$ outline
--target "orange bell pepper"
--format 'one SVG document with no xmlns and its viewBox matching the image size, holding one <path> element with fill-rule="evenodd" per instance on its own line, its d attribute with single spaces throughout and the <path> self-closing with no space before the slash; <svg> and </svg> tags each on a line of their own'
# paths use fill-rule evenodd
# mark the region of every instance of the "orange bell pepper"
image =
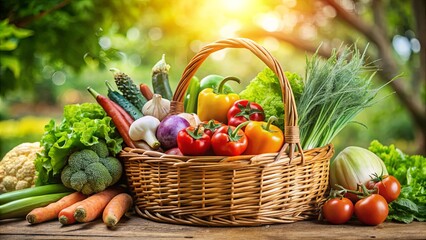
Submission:
<svg viewBox="0 0 426 240">
<path fill-rule="evenodd" d="M 268 122 L 260 121 L 251 121 L 246 127 L 244 131 L 248 139 L 248 144 L 247 148 L 244 153 L 246 155 L 255 155 L 265 153 L 271 153 L 278 152 L 281 148 L 283 144 L 284 140 L 284 136 L 282 130 L 276 126 L 271 123 L 278 120 L 275 116 L 271 116 L 268 120 Z"/>
</svg>

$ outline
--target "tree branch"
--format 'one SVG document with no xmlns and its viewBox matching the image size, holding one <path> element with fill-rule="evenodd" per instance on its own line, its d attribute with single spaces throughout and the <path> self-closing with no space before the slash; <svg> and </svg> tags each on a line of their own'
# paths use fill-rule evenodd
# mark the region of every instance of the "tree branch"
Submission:
<svg viewBox="0 0 426 240">
<path fill-rule="evenodd" d="M 19 19 L 16 19 L 10 22 L 13 24 L 18 27 L 22 28 L 26 26 L 32 22 L 39 19 L 52 12 L 62 8 L 69 4 L 71 0 L 65 0 L 61 2 L 49 9 L 42 11 L 36 15 L 27 16 L 23 18 Z"/>
</svg>

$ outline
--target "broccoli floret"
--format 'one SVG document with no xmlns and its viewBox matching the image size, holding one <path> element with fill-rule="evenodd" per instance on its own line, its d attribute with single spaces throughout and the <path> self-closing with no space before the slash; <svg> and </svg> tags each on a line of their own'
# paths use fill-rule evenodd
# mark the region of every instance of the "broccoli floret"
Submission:
<svg viewBox="0 0 426 240">
<path fill-rule="evenodd" d="M 110 186 L 112 182 L 112 178 L 108 170 L 101 162 L 96 162 L 98 163 L 93 163 L 88 166 L 85 170 L 85 173 L 87 177 L 88 183 L 92 190 L 92 192 L 99 192 Z M 83 192 L 85 194 L 89 194 L 84 192 Z"/>
<path fill-rule="evenodd" d="M 73 174 L 79 170 L 74 168 L 73 169 L 70 165 L 66 165 L 62 171 L 61 174 L 61 180 L 64 185 L 69 188 L 73 188 L 71 186 L 70 180 Z"/>
<path fill-rule="evenodd" d="M 85 150 L 78 151 L 71 154 L 68 160 L 68 163 L 71 167 L 79 169 L 84 169 L 90 164 L 95 162 L 99 162 L 99 157 L 94 151 L 87 149 L 83 149 Z"/>
<path fill-rule="evenodd" d="M 120 162 L 115 158 L 112 157 L 100 158 L 93 150 L 86 149 L 73 153 L 68 160 L 68 165 L 66 165 L 61 174 L 61 179 L 64 185 L 75 190 L 87 195 L 99 192 L 116 183 L 121 177 L 123 169 Z"/>
<path fill-rule="evenodd" d="M 75 172 L 72 175 L 70 179 L 71 188 L 77 190 L 77 191 L 81 191 L 81 190 L 86 183 L 87 185 L 87 177 L 85 173 L 85 172 L 80 170 Z"/>
<path fill-rule="evenodd" d="M 100 162 L 107 168 L 109 173 L 111 174 L 112 180 L 112 184 L 115 184 L 121 177 L 123 170 L 122 164 L 120 162 L 117 158 L 112 157 L 108 157 L 106 158 L 100 158 Z"/>
<path fill-rule="evenodd" d="M 107 145 L 105 141 L 106 140 L 100 139 L 99 142 L 89 147 L 89 149 L 93 151 L 101 158 L 103 158 L 108 157 L 109 153 Z"/>
</svg>

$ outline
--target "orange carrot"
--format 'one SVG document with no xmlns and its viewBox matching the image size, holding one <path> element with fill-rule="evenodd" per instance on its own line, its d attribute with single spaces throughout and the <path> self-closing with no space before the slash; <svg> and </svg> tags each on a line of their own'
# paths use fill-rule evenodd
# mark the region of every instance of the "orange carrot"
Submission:
<svg viewBox="0 0 426 240">
<path fill-rule="evenodd" d="M 42 223 L 43 222 L 54 219 L 58 217 L 58 213 L 63 209 L 77 202 L 82 200 L 87 197 L 83 194 L 79 192 L 74 192 L 64 197 L 59 200 L 48 205 L 44 207 L 36 208 L 27 214 L 26 219 L 30 224 Z"/>
<path fill-rule="evenodd" d="M 81 201 L 79 201 L 63 209 L 59 212 L 58 217 L 59 222 L 63 225 L 67 225 L 75 223 L 76 221 L 74 214 L 76 207 L 79 206 Z"/>
<path fill-rule="evenodd" d="M 152 91 L 147 84 L 142 84 L 144 83 L 140 84 L 140 91 L 143 96 L 148 100 L 151 100 L 153 96 L 153 92 Z"/>
<path fill-rule="evenodd" d="M 125 189 L 117 187 L 110 187 L 103 191 L 90 196 L 84 200 L 80 202 L 80 203 L 76 208 L 74 214 L 74 218 L 79 222 L 89 222 L 99 217 L 102 213 L 104 209 L 111 199 L 120 193 Z"/>
<path fill-rule="evenodd" d="M 111 101 L 111 103 L 120 113 L 125 120 L 126 122 L 130 129 L 130 126 L 133 122 L 134 120 L 133 119 L 123 108 L 113 101 Z"/>
<path fill-rule="evenodd" d="M 109 227 L 113 227 L 118 223 L 121 218 L 130 208 L 133 204 L 133 202 L 132 198 L 129 194 L 125 193 L 121 193 L 112 198 L 111 200 L 107 205 L 104 210 L 103 213 L 103 222 Z"/>
<path fill-rule="evenodd" d="M 107 114 L 112 120 L 122 138 L 126 145 L 132 148 L 135 148 L 135 146 L 129 135 L 129 126 L 124 118 L 120 112 L 116 109 L 112 103 L 113 101 L 106 97 L 100 94 L 90 87 L 87 87 L 88 90 Z"/>
</svg>

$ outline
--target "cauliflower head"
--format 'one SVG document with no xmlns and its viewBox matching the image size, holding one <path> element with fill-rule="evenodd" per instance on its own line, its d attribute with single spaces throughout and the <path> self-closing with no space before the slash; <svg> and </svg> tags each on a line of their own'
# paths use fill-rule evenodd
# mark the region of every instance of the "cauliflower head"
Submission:
<svg viewBox="0 0 426 240">
<path fill-rule="evenodd" d="M 42 152 L 42 147 L 38 141 L 33 143 L 23 143 L 18 145 L 8 152 L 0 162 L 0 193 L 8 192 L 27 188 L 34 187 L 35 184 L 36 174 L 34 162 L 37 156 L 37 154 Z"/>
<path fill-rule="evenodd" d="M 88 149 L 83 149 L 83 150 L 72 153 L 68 159 L 68 163 L 61 173 L 61 181 L 66 186 L 87 195 L 99 192 L 116 183 L 121 177 L 123 170 L 122 166 L 118 159 L 113 157 L 105 157 L 103 153 L 101 158 L 94 150 Z"/>
</svg>

